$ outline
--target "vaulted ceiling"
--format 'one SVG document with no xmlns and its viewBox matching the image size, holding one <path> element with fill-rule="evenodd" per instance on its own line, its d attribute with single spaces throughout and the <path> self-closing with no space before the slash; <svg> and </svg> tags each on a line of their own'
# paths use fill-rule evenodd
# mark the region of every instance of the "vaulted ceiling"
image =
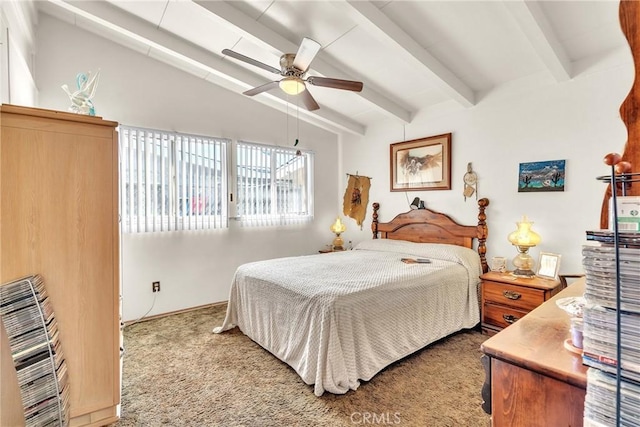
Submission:
<svg viewBox="0 0 640 427">
<path fill-rule="evenodd" d="M 391 118 L 407 124 L 423 109 L 472 108 L 491 92 L 503 87 L 533 86 L 571 80 L 590 64 L 596 63 L 626 43 L 619 26 L 617 1 L 525 1 L 519 0 L 491 1 L 368 1 L 364 0 L 312 1 L 259 0 L 209 1 L 160 0 L 134 1 L 74 1 L 51 0 L 37 2 L 39 10 L 102 36 L 239 94 L 251 88 L 279 79 L 278 75 L 222 54 L 225 47 L 278 69 L 282 53 L 296 53 L 304 36 L 316 40 L 322 46 L 306 75 L 362 81 L 365 87 L 359 92 L 306 85 L 321 108 L 311 112 L 305 111 L 297 96 L 288 96 L 277 87 L 253 97 L 255 101 L 283 111 L 300 107 L 300 118 L 336 133 L 345 132 L 364 134 L 368 125 Z"/>
</svg>

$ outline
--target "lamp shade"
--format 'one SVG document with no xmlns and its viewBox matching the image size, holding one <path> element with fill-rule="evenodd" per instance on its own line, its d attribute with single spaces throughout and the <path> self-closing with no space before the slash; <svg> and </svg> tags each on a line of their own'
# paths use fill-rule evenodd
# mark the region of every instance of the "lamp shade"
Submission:
<svg viewBox="0 0 640 427">
<path fill-rule="evenodd" d="M 332 232 L 338 235 L 342 233 L 346 230 L 346 225 L 342 222 L 340 218 L 338 217 L 335 222 L 334 222 L 330 228 Z"/>
<path fill-rule="evenodd" d="M 513 232 L 509 234 L 508 239 L 512 244 L 516 246 L 529 247 L 533 247 L 538 245 L 541 241 L 540 235 L 535 232 L 531 229 L 533 222 L 529 221 L 526 215 L 524 215 L 521 221 L 517 222 L 517 229 Z"/>
<path fill-rule="evenodd" d="M 290 95 L 297 95 L 302 92 L 306 89 L 304 83 L 300 78 L 294 76 L 290 76 L 281 80 L 279 83 L 280 88 L 286 93 Z"/>
</svg>

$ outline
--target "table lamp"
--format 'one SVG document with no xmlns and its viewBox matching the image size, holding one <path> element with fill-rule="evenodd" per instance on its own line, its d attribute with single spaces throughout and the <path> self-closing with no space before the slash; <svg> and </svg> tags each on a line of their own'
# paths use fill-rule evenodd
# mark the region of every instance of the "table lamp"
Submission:
<svg viewBox="0 0 640 427">
<path fill-rule="evenodd" d="M 344 250 L 344 244 L 343 239 L 339 235 L 344 232 L 346 228 L 345 224 L 341 221 L 339 216 L 330 228 L 332 232 L 335 232 L 336 236 L 333 241 L 333 250 Z"/>
<path fill-rule="evenodd" d="M 533 258 L 528 253 L 529 249 L 539 244 L 541 240 L 540 235 L 531 230 L 533 222 L 529 221 L 526 215 L 524 215 L 521 221 L 517 222 L 517 229 L 513 232 L 509 234 L 508 239 L 517 249 L 519 253 L 512 261 L 515 268 L 513 274 L 517 276 L 530 277 L 535 275 L 533 268 L 535 263 Z"/>
</svg>

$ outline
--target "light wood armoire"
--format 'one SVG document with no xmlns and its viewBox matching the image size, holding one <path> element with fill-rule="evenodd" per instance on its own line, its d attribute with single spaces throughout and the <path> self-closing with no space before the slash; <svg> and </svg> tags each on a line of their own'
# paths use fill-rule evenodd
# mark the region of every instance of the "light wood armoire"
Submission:
<svg viewBox="0 0 640 427">
<path fill-rule="evenodd" d="M 29 275 L 38 274 L 42 276 L 58 322 L 60 340 L 68 368 L 70 393 L 70 426 L 88 425 L 97 426 L 117 421 L 117 411 L 120 400 L 120 311 L 118 199 L 118 152 L 117 123 L 100 118 L 55 111 L 6 105 L 0 105 L 0 284 Z M 11 357 L 6 331 L 3 325 L 0 332 L 0 426 L 8 427 L 25 425 L 17 377 Z"/>
</svg>

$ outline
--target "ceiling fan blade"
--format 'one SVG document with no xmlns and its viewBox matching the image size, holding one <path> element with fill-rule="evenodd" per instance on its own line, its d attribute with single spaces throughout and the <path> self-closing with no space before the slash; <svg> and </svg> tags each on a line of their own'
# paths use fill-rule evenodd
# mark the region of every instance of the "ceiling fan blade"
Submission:
<svg viewBox="0 0 640 427">
<path fill-rule="evenodd" d="M 229 56 L 239 60 L 258 67 L 276 74 L 280 74 L 281 70 L 263 63 L 251 58 L 236 52 L 228 49 L 223 49 L 222 52 L 223 55 Z"/>
<path fill-rule="evenodd" d="M 279 82 L 277 81 L 273 81 L 254 88 L 248 90 L 242 93 L 245 95 L 249 96 L 253 96 L 258 94 L 272 89 L 278 87 Z"/>
<path fill-rule="evenodd" d="M 352 91 L 359 92 L 363 89 L 363 83 L 358 81 L 344 80 L 314 76 L 310 76 L 305 80 L 312 85 Z"/>
<path fill-rule="evenodd" d="M 299 94 L 305 107 L 308 111 L 312 111 L 316 110 L 320 108 L 319 106 L 311 94 L 308 90 L 305 90 Z"/>
<path fill-rule="evenodd" d="M 295 56 L 293 66 L 300 70 L 304 72 L 308 69 L 311 63 L 319 51 L 321 46 L 319 43 L 309 38 L 305 37 L 299 47 L 298 51 Z"/>
</svg>

